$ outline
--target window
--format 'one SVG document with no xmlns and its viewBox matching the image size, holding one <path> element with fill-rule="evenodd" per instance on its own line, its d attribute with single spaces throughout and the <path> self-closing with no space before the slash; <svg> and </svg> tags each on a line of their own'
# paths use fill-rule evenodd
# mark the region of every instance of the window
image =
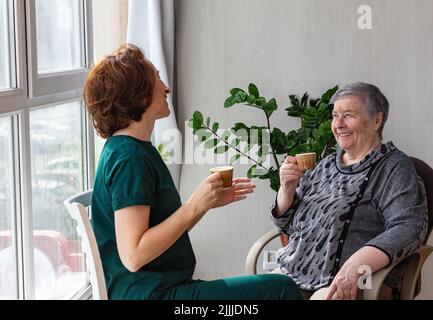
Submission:
<svg viewBox="0 0 433 320">
<path fill-rule="evenodd" d="M 11 27 L 11 19 L 10 19 L 13 15 L 13 10 L 11 1 L 5 0 L 0 0 L 0 69 L 0 91 L 6 89 L 15 88 L 16 84 L 15 83 L 16 79 L 15 77 L 14 44 L 14 34 L 10 31 L 14 29 Z"/>
<path fill-rule="evenodd" d="M 13 171 L 13 159 L 11 155 L 13 154 L 12 133 L 12 117 L 0 117 L 0 150 L 3 150 L 0 154 L 0 300 L 7 299 L 15 299 L 18 297 L 17 290 L 16 246 L 13 242 L 12 234 L 14 231 L 13 212 L 15 211 L 14 204 L 14 182 L 12 173 Z"/>
<path fill-rule="evenodd" d="M 70 297 L 88 285 L 81 245 L 75 229 L 75 223 L 69 216 L 63 204 L 66 198 L 91 186 L 94 171 L 94 156 L 93 133 L 82 103 L 82 88 L 91 60 L 89 53 L 93 51 L 91 18 L 87 15 L 91 10 L 92 0 L 0 0 L 0 251 L 0 299 L 62 299 Z"/>
<path fill-rule="evenodd" d="M 82 132 L 82 107 L 80 102 L 74 102 L 40 109 L 30 112 L 30 131 L 32 187 L 33 234 L 35 269 L 35 293 L 36 299 L 60 299 L 69 294 L 75 287 L 76 283 L 85 282 L 85 277 L 83 265 L 83 255 L 75 228 L 76 224 L 70 217 L 63 203 L 64 199 L 83 190 L 85 186 L 84 157 L 85 153 Z"/>
<path fill-rule="evenodd" d="M 37 48 L 38 74 L 43 74 L 70 70 L 85 67 L 84 48 L 82 39 L 84 35 L 82 31 L 84 26 L 83 15 L 84 10 L 82 1 L 72 0 L 36 0 L 36 14 Z"/>
<path fill-rule="evenodd" d="M 28 31 L 27 48 L 30 62 L 29 71 L 30 80 L 29 93 L 31 97 L 45 96 L 59 92 L 73 91 L 81 86 L 86 76 L 90 62 L 88 58 L 92 48 L 91 35 L 85 31 L 91 29 L 90 20 L 85 18 L 90 11 L 89 0 L 35 0 L 31 1 L 27 0 L 26 4 L 29 8 L 27 17 Z"/>
</svg>

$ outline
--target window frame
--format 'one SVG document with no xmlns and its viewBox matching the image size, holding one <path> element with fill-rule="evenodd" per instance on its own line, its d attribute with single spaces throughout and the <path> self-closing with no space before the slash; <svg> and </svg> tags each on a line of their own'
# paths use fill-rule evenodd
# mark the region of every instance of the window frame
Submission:
<svg viewBox="0 0 433 320">
<path fill-rule="evenodd" d="M 36 35 L 35 20 L 36 15 L 34 0 L 10 0 L 12 4 L 13 16 L 10 25 L 13 30 L 15 48 L 11 47 L 15 54 L 14 59 L 16 74 L 16 88 L 8 89 L 0 91 L 0 117 L 10 117 L 12 125 L 13 150 L 12 154 L 13 164 L 14 211 L 11 218 L 12 247 L 16 256 L 17 284 L 17 293 L 20 300 L 35 299 L 33 228 L 33 213 L 32 206 L 30 128 L 29 117 L 32 110 L 75 101 L 82 101 L 82 92 L 84 80 L 88 73 L 93 59 L 93 37 L 92 0 L 82 0 L 84 10 L 83 15 L 84 68 L 72 71 L 49 74 L 37 75 L 37 60 Z M 82 112 L 81 131 L 83 139 L 84 155 L 84 184 L 86 189 L 92 185 L 95 170 L 94 161 L 94 139 L 92 125 L 87 112 Z M 75 298 L 86 298 L 78 293 Z M 82 289 L 86 292 L 88 285 Z"/>
<path fill-rule="evenodd" d="M 28 38 L 27 42 L 28 54 L 29 93 L 30 97 L 37 97 L 44 96 L 60 92 L 65 92 L 72 91 L 81 86 L 87 75 L 92 58 L 91 52 L 93 52 L 93 38 L 89 38 L 92 34 L 91 29 L 92 23 L 92 19 L 91 15 L 92 11 L 91 1 L 82 0 L 78 0 L 83 10 L 83 51 L 84 67 L 79 68 L 67 71 L 42 74 L 38 74 L 37 42 L 36 25 L 36 7 L 35 0 L 26 0 L 27 32 Z"/>
<path fill-rule="evenodd" d="M 5 27 L 6 31 L 10 30 L 10 28 L 14 26 L 16 21 L 14 13 L 15 13 L 15 4 L 16 3 L 12 2 L 12 5 L 7 7 L 8 11 L 8 18 L 7 23 L 8 21 L 7 25 L 5 20 L 3 23 Z M 15 43 L 16 36 L 15 32 L 13 33 L 8 33 L 9 51 L 9 58 L 11 62 L 15 62 L 16 60 Z M 1 90 L 4 91 L 8 90 L 8 91 L 17 87 L 17 76 L 13 77 L 12 78 L 12 74 L 16 74 L 16 69 L 15 71 L 17 64 L 15 63 L 11 63 L 9 67 L 10 70 L 8 70 L 11 76 L 10 77 L 9 81 L 11 82 L 10 85 L 11 89 L 6 89 Z"/>
<path fill-rule="evenodd" d="M 15 298 L 19 297 L 22 291 L 20 286 L 22 271 L 19 267 L 20 267 L 19 259 L 22 255 L 20 244 L 21 231 L 18 227 L 18 222 L 16 213 L 18 209 L 17 206 L 19 203 L 19 193 L 17 179 L 19 179 L 18 172 L 16 169 L 19 165 L 17 147 L 16 124 L 17 117 L 11 114 L 5 114 L 1 117 L 8 122 L 9 130 L 11 137 L 10 141 L 11 145 L 7 150 L 8 160 L 12 174 L 9 179 L 10 185 L 10 202 L 9 213 L 11 238 L 11 249 L 13 253 L 13 260 L 15 284 L 16 284 L 15 291 L 13 294 Z"/>
<path fill-rule="evenodd" d="M 21 0 L 13 0 L 12 3 L 12 19 L 13 23 L 10 27 L 14 28 L 13 37 L 13 42 L 9 41 L 9 42 L 14 44 L 15 48 L 10 48 L 10 51 L 15 53 L 12 56 L 11 62 L 16 66 L 12 69 L 16 72 L 15 88 L 8 89 L 0 91 L 0 114 L 7 113 L 13 111 L 17 111 L 26 105 L 27 95 L 27 63 L 25 55 L 26 50 L 25 37 L 25 23 L 24 2 Z"/>
</svg>

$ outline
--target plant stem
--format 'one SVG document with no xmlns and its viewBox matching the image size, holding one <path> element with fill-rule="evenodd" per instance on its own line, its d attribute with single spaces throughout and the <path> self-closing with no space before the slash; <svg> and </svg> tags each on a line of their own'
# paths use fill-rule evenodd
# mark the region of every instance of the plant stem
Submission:
<svg viewBox="0 0 433 320">
<path fill-rule="evenodd" d="M 274 160 L 275 163 L 278 171 L 279 173 L 280 167 L 276 153 L 274 148 L 272 144 L 270 142 L 270 145 L 272 153 Z M 262 109 L 265 113 L 267 121 L 268 131 L 269 129 L 269 134 L 271 135 L 270 117 L 264 109 Z"/>
<path fill-rule="evenodd" d="M 258 166 L 268 171 L 269 173 L 270 169 L 268 168 L 267 168 L 261 164 L 239 149 L 230 144 L 224 139 L 215 132 L 210 128 L 207 126 L 203 124 L 202 127 L 208 130 L 221 141 L 225 143 L 228 146 L 236 151 L 240 154 L 247 158 L 253 162 Z"/>
</svg>

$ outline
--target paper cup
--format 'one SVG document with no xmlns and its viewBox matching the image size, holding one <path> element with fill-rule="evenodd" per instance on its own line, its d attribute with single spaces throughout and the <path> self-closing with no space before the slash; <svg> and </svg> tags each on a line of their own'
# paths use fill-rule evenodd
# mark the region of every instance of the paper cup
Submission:
<svg viewBox="0 0 433 320">
<path fill-rule="evenodd" d="M 227 188 L 232 186 L 233 172 L 234 168 L 231 166 L 225 166 L 223 167 L 215 167 L 210 169 L 210 171 L 212 174 L 216 172 L 219 172 L 223 181 L 223 187 L 226 188 Z"/>
<path fill-rule="evenodd" d="M 298 154 L 295 156 L 297 160 L 298 165 L 301 169 L 306 170 L 311 170 L 314 166 L 316 162 L 316 153 L 304 153 L 302 154 Z"/>
</svg>

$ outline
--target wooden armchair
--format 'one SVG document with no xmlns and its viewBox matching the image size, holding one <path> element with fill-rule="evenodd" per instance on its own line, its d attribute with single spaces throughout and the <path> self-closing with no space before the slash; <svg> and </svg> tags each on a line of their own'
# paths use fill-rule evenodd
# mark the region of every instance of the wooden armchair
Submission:
<svg viewBox="0 0 433 320">
<path fill-rule="evenodd" d="M 407 266 L 402 282 L 402 288 L 400 293 L 401 299 L 406 300 L 414 299 L 419 294 L 421 286 L 421 270 L 425 262 L 433 250 L 433 247 L 425 244 L 410 256 L 406 258 Z M 432 229 L 433 221 L 433 169 L 423 161 L 417 158 L 411 157 L 417 172 L 424 182 L 427 196 L 429 227 L 428 235 L 426 241 L 429 237 Z M 269 242 L 278 237 L 281 236 L 277 228 L 275 228 L 265 234 L 256 241 L 250 249 L 246 261 L 246 274 L 257 274 L 257 261 L 263 249 Z M 372 289 L 365 289 L 363 292 L 363 300 L 377 300 L 383 283 L 386 278 L 398 263 L 375 272 L 372 276 Z M 281 237 L 283 246 L 287 244 L 287 237 Z"/>
</svg>

